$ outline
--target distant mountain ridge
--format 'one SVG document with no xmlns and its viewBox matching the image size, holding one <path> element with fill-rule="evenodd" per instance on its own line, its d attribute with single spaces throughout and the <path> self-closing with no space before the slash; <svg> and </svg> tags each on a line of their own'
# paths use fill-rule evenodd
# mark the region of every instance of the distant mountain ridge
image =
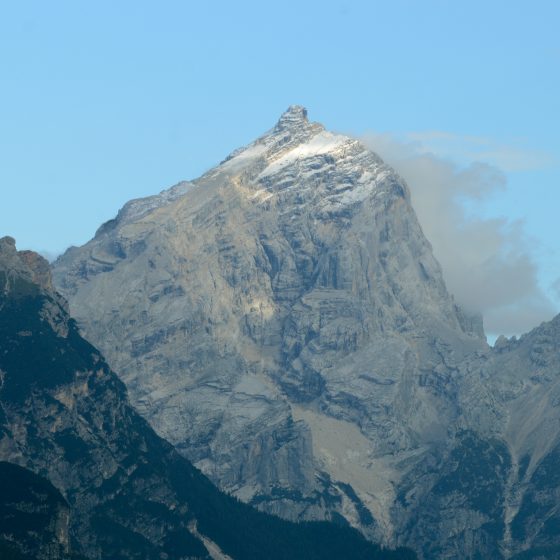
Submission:
<svg viewBox="0 0 560 560">
<path fill-rule="evenodd" d="M 331 132 L 309 120 L 305 108 L 292 105 L 271 130 L 195 180 L 185 183 L 179 196 L 133 200 L 86 245 L 69 250 L 53 264 L 54 282 L 67 299 L 84 335 L 101 348 L 130 391 L 132 402 L 152 426 L 223 489 L 262 509 L 292 519 L 343 519 L 377 541 L 413 546 L 423 558 L 510 558 L 536 547 L 556 547 L 556 529 L 541 534 L 539 515 L 554 517 L 551 503 L 533 518 L 519 504 L 536 497 L 545 480 L 533 484 L 529 479 L 555 447 L 557 410 L 545 396 L 559 373 L 538 361 L 549 346 L 530 343 L 536 334 L 489 349 L 480 318 L 467 315 L 448 293 L 439 266 L 415 216 L 406 183 L 376 155 L 354 139 Z M 530 415 L 531 399 L 537 399 L 543 413 Z M 524 417 L 539 435 L 524 432 Z M 536 356 L 527 361 L 518 352 Z"/>
<path fill-rule="evenodd" d="M 14 239 L 5 236 L 0 243 L 0 556 L 19 560 L 168 559 L 241 559 L 344 558 L 412 558 L 410 551 L 384 552 L 349 528 L 322 524 L 295 525 L 263 514 L 223 494 L 171 446 L 157 435 L 129 404 L 124 386 L 109 368 L 100 353 L 80 336 L 74 321 L 68 315 L 65 300 L 53 290 L 45 260 L 33 253 L 16 251 Z"/>
</svg>

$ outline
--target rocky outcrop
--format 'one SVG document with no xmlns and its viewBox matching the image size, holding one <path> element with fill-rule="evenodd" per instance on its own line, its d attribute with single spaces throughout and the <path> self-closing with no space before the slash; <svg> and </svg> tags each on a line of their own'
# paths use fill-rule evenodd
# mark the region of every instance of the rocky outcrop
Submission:
<svg viewBox="0 0 560 560">
<path fill-rule="evenodd" d="M 439 266 L 413 212 L 407 185 L 390 167 L 356 140 L 326 131 L 320 124 L 310 122 L 303 107 L 290 107 L 271 131 L 186 186 L 180 196 L 133 201 L 134 213 L 125 208 L 83 247 L 71 249 L 54 263 L 54 281 L 67 298 L 85 336 L 101 348 L 128 387 L 135 406 L 163 436 L 225 490 L 265 510 L 293 519 L 345 519 L 372 537 L 393 544 L 409 520 L 406 508 L 395 513 L 394 504 L 403 480 L 429 461 L 438 463 L 459 416 L 457 375 L 465 356 L 487 351 L 480 320 L 466 315 L 447 292 Z"/>
<path fill-rule="evenodd" d="M 447 443 L 439 461 L 430 456 L 423 465 L 418 465 L 403 480 L 396 504 L 396 511 L 408 510 L 412 521 L 404 528 L 401 542 L 414 542 L 424 558 L 527 558 L 557 559 L 560 549 L 560 522 L 558 511 L 560 480 L 557 476 L 560 444 L 560 315 L 518 339 L 500 339 L 492 350 L 481 355 L 468 357 L 461 366 L 456 377 L 458 418 L 450 428 L 454 435 Z"/>
<path fill-rule="evenodd" d="M 192 559 L 229 558 L 236 560 L 259 558 L 283 559 L 302 558 L 411 558 L 409 552 L 384 552 L 351 529 L 321 524 L 297 525 L 267 516 L 219 492 L 197 469 L 157 435 L 129 404 L 125 387 L 107 365 L 100 353 L 80 336 L 75 323 L 66 312 L 64 299 L 50 290 L 50 281 L 41 273 L 42 262 L 38 256 L 17 252 L 12 238 L 0 240 L 0 462 L 0 481 L 9 488 L 0 496 L 0 515 L 0 553 L 9 557 L 62 559 L 71 554 L 90 559 Z M 11 473 L 9 479 L 3 478 L 2 469 Z"/>
</svg>

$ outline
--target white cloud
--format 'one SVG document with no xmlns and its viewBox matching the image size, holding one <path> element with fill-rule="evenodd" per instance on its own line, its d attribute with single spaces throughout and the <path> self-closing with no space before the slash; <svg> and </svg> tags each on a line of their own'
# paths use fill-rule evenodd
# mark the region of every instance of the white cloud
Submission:
<svg viewBox="0 0 560 560">
<path fill-rule="evenodd" d="M 511 144 L 504 144 L 490 138 L 465 135 L 459 135 L 441 131 L 428 131 L 424 132 L 414 132 L 405 134 L 405 140 L 415 142 L 419 150 L 423 153 L 430 153 L 462 163 L 477 161 L 484 161 L 496 166 L 506 172 L 522 171 L 542 168 L 554 163 L 554 157 L 549 153 L 526 148 L 521 141 Z"/>
<path fill-rule="evenodd" d="M 412 201 L 425 234 L 432 244 L 436 256 L 441 263 L 447 285 L 459 303 L 469 311 L 483 313 L 486 332 L 493 334 L 519 334 L 554 316 L 554 307 L 538 285 L 537 270 L 522 223 L 504 218 L 481 218 L 466 212 L 465 202 L 480 201 L 507 189 L 505 174 L 493 164 L 477 161 L 460 165 L 449 159 L 454 146 L 444 151 L 444 156 L 437 155 L 432 151 L 434 138 L 442 142 L 459 138 L 445 133 L 431 133 L 425 136 L 408 134 L 405 142 L 390 135 L 371 133 L 360 138 L 401 174 L 408 184 L 411 191 Z M 484 145 L 483 139 L 469 139 L 470 144 Z M 424 142 L 426 138 L 433 143 L 429 149 Z"/>
</svg>

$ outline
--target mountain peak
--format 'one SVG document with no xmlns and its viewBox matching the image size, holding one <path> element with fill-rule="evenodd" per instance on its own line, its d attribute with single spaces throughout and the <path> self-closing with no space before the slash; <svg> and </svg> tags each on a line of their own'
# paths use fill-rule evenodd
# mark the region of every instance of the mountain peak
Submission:
<svg viewBox="0 0 560 560">
<path fill-rule="evenodd" d="M 50 266 L 47 260 L 36 252 L 27 250 L 22 251 L 18 251 L 16 247 L 16 242 L 14 238 L 9 236 L 0 238 L 0 271 L 3 275 L 5 283 L 4 290 L 12 290 L 16 279 L 22 279 L 37 285 L 48 292 L 53 290 L 51 275 Z"/>
<path fill-rule="evenodd" d="M 300 105 L 291 105 L 281 115 L 275 126 L 251 144 L 238 148 L 228 155 L 220 164 L 227 164 L 228 171 L 246 166 L 248 161 L 258 157 L 274 158 L 293 149 L 298 146 L 309 141 L 316 135 L 325 130 L 321 124 L 308 121 L 307 109 Z"/>
<path fill-rule="evenodd" d="M 276 130 L 283 130 L 300 126 L 308 123 L 308 113 L 305 107 L 298 105 L 291 105 L 280 117 L 276 125 Z"/>
<path fill-rule="evenodd" d="M 0 239 L 0 255 L 5 253 L 10 255 L 16 252 L 15 246 L 16 248 L 16 242 L 14 238 L 10 236 L 5 236 Z"/>
</svg>

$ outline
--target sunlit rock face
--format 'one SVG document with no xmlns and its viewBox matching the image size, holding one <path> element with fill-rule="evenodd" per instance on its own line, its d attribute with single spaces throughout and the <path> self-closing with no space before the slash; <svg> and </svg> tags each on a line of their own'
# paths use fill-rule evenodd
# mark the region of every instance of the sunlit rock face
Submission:
<svg viewBox="0 0 560 560">
<path fill-rule="evenodd" d="M 486 346 L 481 321 L 462 312 L 447 291 L 437 262 L 414 214 L 406 184 L 390 167 L 356 140 L 326 131 L 321 125 L 309 121 L 305 109 L 295 106 L 286 111 L 273 129 L 196 180 L 180 184 L 154 197 L 131 201 L 83 247 L 69 249 L 54 265 L 54 282 L 67 298 L 85 336 L 101 348 L 128 387 L 134 404 L 156 429 L 225 490 L 263 509 L 291 518 L 343 518 L 369 535 L 389 543 L 410 543 L 426 558 L 512 557 L 535 544 L 556 542 L 541 533 L 534 515 L 547 516 L 552 506 L 539 494 L 547 464 L 558 443 L 557 415 L 551 387 L 556 387 L 556 334 L 530 334 L 520 342 L 505 342 L 493 351 Z"/>
</svg>

